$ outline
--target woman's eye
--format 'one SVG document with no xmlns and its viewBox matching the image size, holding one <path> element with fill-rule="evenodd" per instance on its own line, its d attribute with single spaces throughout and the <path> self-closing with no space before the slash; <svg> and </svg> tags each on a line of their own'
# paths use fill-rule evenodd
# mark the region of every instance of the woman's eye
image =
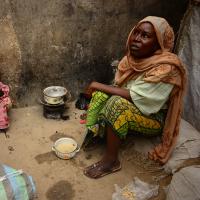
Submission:
<svg viewBox="0 0 200 200">
<path fill-rule="evenodd" d="M 142 37 L 145 38 L 149 38 L 149 35 L 146 34 L 142 34 Z"/>
</svg>

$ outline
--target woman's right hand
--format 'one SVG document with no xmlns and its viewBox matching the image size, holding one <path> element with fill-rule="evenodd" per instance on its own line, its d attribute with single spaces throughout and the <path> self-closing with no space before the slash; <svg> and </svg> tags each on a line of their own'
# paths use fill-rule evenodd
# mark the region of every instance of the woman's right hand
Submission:
<svg viewBox="0 0 200 200">
<path fill-rule="evenodd" d="M 104 84 L 97 82 L 92 82 L 88 87 L 86 90 L 86 94 L 91 97 L 93 92 L 95 92 L 97 90 L 103 92 L 107 94 L 113 95 L 117 95 L 127 99 L 128 100 L 132 101 L 132 99 L 131 99 L 129 90 L 122 88 L 112 86 Z"/>
<path fill-rule="evenodd" d="M 99 84 L 99 83 L 94 81 L 90 83 L 88 87 L 87 87 L 85 92 L 87 96 L 88 95 L 90 97 L 93 95 L 91 94 L 97 90 L 100 90 L 99 86 L 98 88 Z"/>
</svg>

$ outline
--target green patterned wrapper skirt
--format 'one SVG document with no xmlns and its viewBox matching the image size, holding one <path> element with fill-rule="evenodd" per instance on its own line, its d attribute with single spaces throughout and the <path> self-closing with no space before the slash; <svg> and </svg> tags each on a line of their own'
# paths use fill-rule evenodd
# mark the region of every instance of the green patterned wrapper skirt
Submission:
<svg viewBox="0 0 200 200">
<path fill-rule="evenodd" d="M 161 134 L 163 128 L 167 110 L 161 110 L 157 113 L 149 116 L 144 115 L 133 103 L 119 96 L 115 95 L 111 96 L 99 91 L 93 93 L 87 113 L 87 122 L 86 127 L 93 132 L 95 136 L 100 134 L 100 136 L 104 135 L 104 130 L 107 125 L 109 125 L 117 135 L 121 138 L 125 138 L 128 132 L 133 132 L 141 134 L 148 136 L 153 136 Z"/>
</svg>

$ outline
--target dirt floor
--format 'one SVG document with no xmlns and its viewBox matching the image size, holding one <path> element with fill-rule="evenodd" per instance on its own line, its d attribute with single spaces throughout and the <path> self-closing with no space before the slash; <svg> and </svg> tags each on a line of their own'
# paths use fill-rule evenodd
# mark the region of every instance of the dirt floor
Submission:
<svg viewBox="0 0 200 200">
<path fill-rule="evenodd" d="M 79 145 L 82 143 L 85 131 L 85 127 L 79 123 L 79 118 L 82 111 L 74 108 L 74 103 L 70 103 L 67 112 L 70 118 L 67 120 L 59 120 L 47 119 L 43 117 L 43 111 L 42 106 L 38 105 L 38 106 L 14 109 L 12 109 L 10 113 L 11 125 L 6 135 L 3 133 L 0 134 L 0 142 L 1 150 L 0 152 L 1 162 L 17 169 L 22 169 L 27 173 L 32 176 L 36 184 L 37 194 L 39 200 L 103 200 L 111 200 L 114 189 L 114 184 L 117 184 L 121 187 L 123 187 L 133 180 L 135 176 L 139 177 L 140 179 L 149 183 L 160 183 L 159 195 L 154 200 L 160 200 L 165 199 L 163 188 L 170 182 L 171 177 L 166 176 L 160 168 L 159 166 L 150 161 L 143 155 L 134 150 L 134 140 L 132 140 L 123 145 L 120 154 L 120 159 L 122 163 L 122 170 L 111 175 L 106 176 L 100 179 L 95 180 L 85 177 L 82 172 L 85 167 L 99 160 L 104 152 L 104 145 L 100 146 L 95 150 L 86 152 L 82 150 L 71 160 L 62 160 L 57 157 L 51 149 L 55 141 L 61 137 L 68 136 L 75 138 Z M 160 177 L 163 180 L 159 181 Z"/>
</svg>

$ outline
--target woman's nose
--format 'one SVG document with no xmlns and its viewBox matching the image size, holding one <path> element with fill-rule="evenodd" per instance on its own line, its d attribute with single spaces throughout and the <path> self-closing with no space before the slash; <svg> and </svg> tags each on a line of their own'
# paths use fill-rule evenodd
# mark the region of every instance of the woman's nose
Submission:
<svg viewBox="0 0 200 200">
<path fill-rule="evenodd" d="M 141 39 L 140 34 L 136 34 L 138 35 L 135 35 L 134 40 L 136 41 L 140 41 Z"/>
</svg>

